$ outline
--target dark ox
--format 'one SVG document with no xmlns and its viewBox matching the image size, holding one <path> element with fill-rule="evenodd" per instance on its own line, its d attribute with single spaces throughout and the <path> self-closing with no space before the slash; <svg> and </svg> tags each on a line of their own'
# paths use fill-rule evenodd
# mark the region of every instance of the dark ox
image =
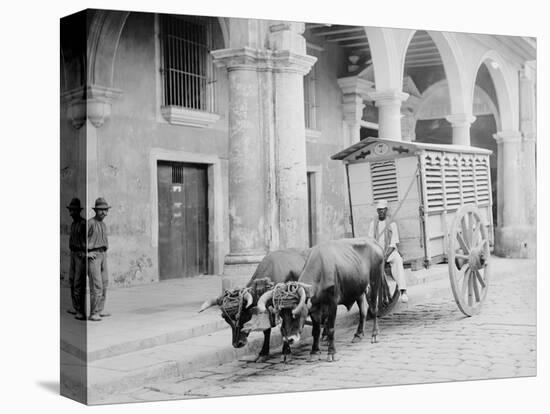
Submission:
<svg viewBox="0 0 550 414">
<path fill-rule="evenodd" d="M 226 314 L 221 307 L 224 295 L 205 301 L 199 312 L 216 305 L 222 309 L 222 316 L 232 328 L 232 345 L 236 348 L 240 348 L 246 345 L 249 333 L 253 331 L 264 331 L 264 340 L 262 348 L 256 361 L 264 361 L 268 359 L 270 350 L 270 339 L 272 324 L 271 315 L 265 312 L 258 312 L 257 305 L 259 297 L 275 284 L 284 282 L 297 280 L 304 265 L 307 251 L 303 252 L 295 249 L 286 249 L 268 253 L 260 263 L 246 287 L 240 290 L 240 312 L 235 316 Z"/>
<path fill-rule="evenodd" d="M 299 341 L 309 312 L 311 318 L 313 342 L 311 357 L 320 356 L 319 341 L 321 324 L 326 328 L 328 344 L 328 360 L 333 362 L 335 353 L 334 338 L 334 328 L 338 304 L 344 304 L 348 310 L 357 302 L 360 313 L 359 324 L 352 342 L 360 341 L 363 336 L 363 329 L 367 313 L 367 298 L 374 321 L 371 341 L 376 343 L 378 332 L 378 304 L 382 302 L 383 284 L 385 283 L 383 250 L 373 239 L 367 238 L 334 240 L 312 247 L 298 281 L 301 286 L 298 291 L 300 297 L 298 305 L 293 309 L 282 309 L 280 313 L 282 320 L 281 331 L 284 343 L 292 344 Z M 273 296 L 273 290 L 267 292 L 259 299 L 258 308 L 262 312 Z"/>
</svg>

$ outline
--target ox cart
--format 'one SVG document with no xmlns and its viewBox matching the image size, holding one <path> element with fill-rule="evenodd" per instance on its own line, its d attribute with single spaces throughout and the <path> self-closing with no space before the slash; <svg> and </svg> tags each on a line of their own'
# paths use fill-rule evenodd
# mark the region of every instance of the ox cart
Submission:
<svg viewBox="0 0 550 414">
<path fill-rule="evenodd" d="M 333 155 L 331 159 L 344 161 L 347 177 L 351 225 L 353 237 L 366 236 L 369 224 L 376 214 L 375 204 L 380 200 L 387 200 L 389 208 L 389 221 L 395 221 L 398 225 L 400 242 L 399 249 L 405 264 L 413 271 L 438 263 L 448 262 L 450 282 L 455 300 L 460 310 L 469 317 L 479 311 L 487 294 L 489 279 L 489 261 L 494 242 L 490 170 L 489 158 L 491 151 L 477 147 L 449 145 L 439 145 L 369 137 Z M 392 304 L 399 299 L 399 294 L 393 293 Z"/>
</svg>

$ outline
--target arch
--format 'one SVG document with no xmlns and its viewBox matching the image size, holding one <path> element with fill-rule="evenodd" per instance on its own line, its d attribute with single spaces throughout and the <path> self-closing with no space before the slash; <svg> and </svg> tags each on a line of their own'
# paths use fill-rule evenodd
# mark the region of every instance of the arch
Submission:
<svg viewBox="0 0 550 414">
<path fill-rule="evenodd" d="M 464 72 L 459 68 L 464 68 L 464 61 L 461 49 L 457 41 L 452 33 L 433 31 L 426 31 L 436 46 L 442 60 L 449 90 L 451 114 L 470 114 L 472 110 L 472 96 L 469 92 L 468 85 Z M 411 32 L 407 40 L 401 63 L 401 73 L 404 73 L 406 56 L 411 41 L 417 30 Z"/>
<path fill-rule="evenodd" d="M 488 70 L 495 87 L 498 103 L 500 122 L 500 131 L 514 131 L 518 130 L 519 116 L 518 111 L 514 111 L 514 103 L 517 90 L 514 87 L 514 81 L 513 72 L 509 66 L 499 53 L 493 50 L 489 50 L 482 55 L 477 64 L 470 83 L 470 88 L 472 92 L 472 103 L 473 101 L 473 93 L 478 71 L 482 64 L 486 64 Z"/>
<path fill-rule="evenodd" d="M 229 29 L 228 18 L 221 17 L 217 17 L 218 22 L 220 27 L 223 39 L 224 47 L 224 48 L 228 48 L 229 46 Z"/>
<path fill-rule="evenodd" d="M 97 11 L 90 26 L 88 40 L 88 52 L 89 56 L 88 63 L 89 85 L 96 84 L 110 88 L 113 87 L 115 59 L 121 35 L 130 12 L 124 11 L 105 11 Z M 227 19 L 222 17 L 217 17 L 217 21 L 220 27 L 225 48 L 229 43 L 229 31 Z"/>
<path fill-rule="evenodd" d="M 97 11 L 90 26 L 88 37 L 88 72 L 89 76 L 88 83 L 90 85 L 96 84 L 107 87 L 113 87 L 114 71 L 114 62 L 121 34 L 126 21 L 130 13 L 126 11 L 105 11 Z"/>
<path fill-rule="evenodd" d="M 377 91 L 394 90 L 402 90 L 403 71 L 401 65 L 403 57 L 402 50 L 406 50 L 407 40 L 410 34 L 411 30 L 405 29 L 394 29 L 370 27 L 364 27 L 370 47 L 372 60 L 374 69 L 374 80 Z"/>
<path fill-rule="evenodd" d="M 448 101 L 448 106 L 450 107 L 451 98 L 448 94 L 449 88 L 447 79 L 436 82 L 429 86 L 424 92 L 418 104 L 413 111 L 413 116 L 417 119 L 430 119 L 427 117 L 422 117 L 420 115 L 425 107 L 434 99 L 444 94 Z M 495 121 L 498 128 L 500 125 L 500 114 L 494 102 L 484 90 L 480 86 L 475 86 L 474 94 L 472 100 L 472 105 L 475 103 L 475 96 L 477 95 L 481 100 L 489 106 L 490 113 L 495 117 Z M 441 113 L 433 116 L 437 118 L 444 118 L 446 114 Z M 472 115 L 476 115 L 476 111 L 474 111 L 472 106 Z"/>
</svg>

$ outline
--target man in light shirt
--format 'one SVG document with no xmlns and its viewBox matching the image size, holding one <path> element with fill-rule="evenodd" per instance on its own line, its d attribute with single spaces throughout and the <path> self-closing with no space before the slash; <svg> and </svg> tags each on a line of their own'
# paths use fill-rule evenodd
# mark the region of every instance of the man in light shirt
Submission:
<svg viewBox="0 0 550 414">
<path fill-rule="evenodd" d="M 397 245 L 399 242 L 399 238 L 397 226 L 395 222 L 390 222 L 386 220 L 388 207 L 386 200 L 379 200 L 376 207 L 377 209 L 378 218 L 373 220 L 370 224 L 368 235 L 376 240 L 384 249 L 384 255 L 391 268 L 391 272 L 401 292 L 401 301 L 404 303 L 408 302 L 408 297 L 406 291 L 406 281 L 402 258 L 397 249 Z"/>
</svg>

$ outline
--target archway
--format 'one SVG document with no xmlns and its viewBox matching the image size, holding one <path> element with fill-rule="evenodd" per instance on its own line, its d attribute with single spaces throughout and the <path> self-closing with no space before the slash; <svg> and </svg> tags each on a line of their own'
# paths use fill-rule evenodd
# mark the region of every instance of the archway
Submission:
<svg viewBox="0 0 550 414">
<path fill-rule="evenodd" d="M 403 103 L 401 111 L 403 115 L 402 122 L 402 134 L 404 139 L 425 142 L 452 143 L 452 130 L 450 124 L 445 118 L 452 113 L 450 86 L 447 80 L 445 65 L 438 47 L 429 33 L 425 31 L 417 31 L 411 36 L 403 62 L 403 91 L 409 94 L 409 98 Z M 418 118 L 422 111 L 425 113 L 422 120 Z M 435 105 L 432 109 L 429 104 L 434 101 Z"/>
<path fill-rule="evenodd" d="M 491 176 L 491 182 L 493 206 L 493 222 L 495 227 L 502 221 L 498 214 L 498 205 L 501 203 L 498 178 L 498 146 L 496 140 L 493 138 L 500 128 L 501 120 L 495 86 L 487 68 L 487 63 L 480 65 L 475 80 L 475 90 L 482 90 L 491 105 L 492 104 L 494 109 L 490 112 L 483 109 L 484 103 L 477 99 L 475 94 L 473 100 L 473 109 L 476 119 L 472 125 L 470 130 L 471 138 L 471 145 L 474 146 L 489 149 L 494 153 L 490 156 Z"/>
</svg>

